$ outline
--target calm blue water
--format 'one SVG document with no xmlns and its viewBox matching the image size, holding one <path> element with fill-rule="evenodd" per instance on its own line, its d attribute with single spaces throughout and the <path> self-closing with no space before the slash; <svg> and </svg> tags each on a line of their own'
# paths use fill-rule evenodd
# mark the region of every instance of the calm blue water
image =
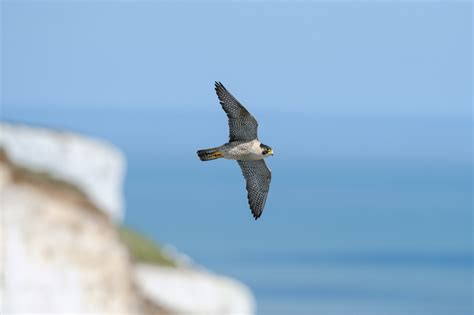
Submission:
<svg viewBox="0 0 474 315">
<path fill-rule="evenodd" d="M 203 112 L 143 109 L 108 111 L 86 109 L 73 111 L 57 109 L 26 110 L 4 109 L 3 118 L 10 120 L 72 130 L 105 139 L 122 149 L 128 157 L 128 171 L 125 186 L 127 204 L 126 223 L 162 243 L 169 243 L 211 270 L 238 278 L 251 287 L 257 298 L 258 314 L 464 314 L 472 314 L 472 198 L 471 117 L 398 116 L 394 117 L 327 115 L 287 111 L 268 115 L 258 114 L 261 128 L 260 138 L 274 149 L 276 155 L 267 161 L 273 172 L 271 191 L 262 218 L 255 223 L 248 209 L 243 179 L 236 163 L 229 161 L 200 162 L 194 154 L 197 149 L 221 144 L 228 138 L 225 116 L 216 105 Z"/>
</svg>

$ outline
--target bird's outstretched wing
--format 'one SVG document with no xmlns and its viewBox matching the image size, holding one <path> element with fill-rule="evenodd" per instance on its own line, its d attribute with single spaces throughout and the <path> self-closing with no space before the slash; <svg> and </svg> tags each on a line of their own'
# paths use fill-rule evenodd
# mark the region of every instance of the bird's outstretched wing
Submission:
<svg viewBox="0 0 474 315">
<path fill-rule="evenodd" d="M 239 102 L 220 82 L 215 82 L 215 90 L 221 104 L 228 117 L 229 130 L 230 136 L 229 134 L 230 141 L 237 141 L 241 140 L 246 141 L 257 139 L 257 132 L 258 124 L 256 120 Z"/>
<path fill-rule="evenodd" d="M 246 180 L 246 187 L 248 194 L 248 201 L 253 215 L 256 220 L 262 213 L 268 195 L 271 178 L 271 171 L 266 165 L 263 159 L 262 160 L 246 161 L 237 161 L 239 165 Z"/>
</svg>

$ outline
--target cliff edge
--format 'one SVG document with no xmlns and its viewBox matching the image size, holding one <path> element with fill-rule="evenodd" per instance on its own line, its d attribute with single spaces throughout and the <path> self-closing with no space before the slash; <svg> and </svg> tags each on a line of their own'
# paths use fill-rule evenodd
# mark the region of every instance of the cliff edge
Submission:
<svg viewBox="0 0 474 315">
<path fill-rule="evenodd" d="M 0 313 L 5 314 L 34 312 L 51 314 L 76 313 L 128 314 L 253 314 L 254 302 L 251 292 L 239 282 L 182 264 L 145 263 L 133 256 L 133 248 L 124 241 L 119 232 L 118 224 L 122 216 L 121 191 L 125 160 L 118 150 L 103 143 L 74 134 L 10 124 L 0 123 L 0 207 L 1 211 L 0 236 Z M 80 164 L 81 172 L 76 170 L 82 160 L 88 156 L 88 162 Z"/>
</svg>

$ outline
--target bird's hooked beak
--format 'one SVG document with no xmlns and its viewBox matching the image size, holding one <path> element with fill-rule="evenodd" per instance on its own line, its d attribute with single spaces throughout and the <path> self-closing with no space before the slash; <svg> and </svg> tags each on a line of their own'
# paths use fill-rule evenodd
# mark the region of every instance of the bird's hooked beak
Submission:
<svg viewBox="0 0 474 315">
<path fill-rule="evenodd" d="M 273 156 L 274 154 L 273 150 L 271 148 L 268 154 Z"/>
</svg>

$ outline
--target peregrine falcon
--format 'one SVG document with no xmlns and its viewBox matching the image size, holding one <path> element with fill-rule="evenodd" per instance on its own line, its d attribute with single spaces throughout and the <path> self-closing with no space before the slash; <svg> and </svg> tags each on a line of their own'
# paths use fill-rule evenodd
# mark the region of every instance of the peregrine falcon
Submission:
<svg viewBox="0 0 474 315">
<path fill-rule="evenodd" d="M 266 165 L 263 159 L 273 154 L 273 150 L 268 146 L 262 143 L 258 140 L 257 133 L 258 124 L 256 120 L 220 82 L 215 82 L 215 90 L 221 105 L 228 117 L 229 131 L 229 141 L 221 146 L 213 148 L 198 150 L 197 153 L 201 161 L 207 161 L 222 158 L 233 160 L 237 160 L 246 181 L 246 187 L 248 194 L 248 202 L 255 220 L 261 216 L 267 197 L 271 180 L 271 171 Z"/>
</svg>

